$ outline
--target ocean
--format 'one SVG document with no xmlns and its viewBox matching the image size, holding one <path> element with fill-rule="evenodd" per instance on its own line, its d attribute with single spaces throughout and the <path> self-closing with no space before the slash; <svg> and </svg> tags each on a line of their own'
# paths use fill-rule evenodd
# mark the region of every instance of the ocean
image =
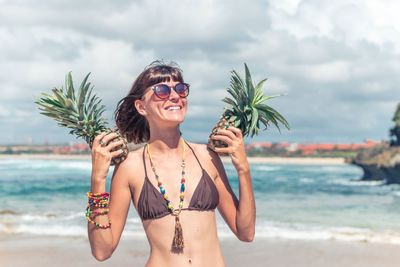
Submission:
<svg viewBox="0 0 400 267">
<path fill-rule="evenodd" d="M 363 182 L 357 181 L 362 174 L 361 170 L 355 166 L 340 164 L 333 165 L 261 164 L 251 164 L 251 170 L 256 201 L 257 212 L 255 240 L 269 238 L 312 240 L 338 240 L 400 244 L 400 185 L 385 185 L 380 182 Z M 0 159 L 0 235 L 19 235 L 87 236 L 87 224 L 84 216 L 87 200 L 85 193 L 90 189 L 91 162 L 83 160 Z M 132 204 L 123 234 L 123 238 L 146 238 L 141 222 Z M 218 232 L 220 238 L 235 238 L 217 211 Z M 234 167 L 230 164 L 224 164 L 232 187 L 238 197 L 238 181 Z"/>
</svg>

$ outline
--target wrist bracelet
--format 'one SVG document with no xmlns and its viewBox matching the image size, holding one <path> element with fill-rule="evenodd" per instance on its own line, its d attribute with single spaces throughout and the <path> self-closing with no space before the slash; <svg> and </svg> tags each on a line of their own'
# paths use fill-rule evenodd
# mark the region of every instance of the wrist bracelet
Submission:
<svg viewBox="0 0 400 267">
<path fill-rule="evenodd" d="M 95 221 L 94 220 L 95 217 L 99 215 L 104 215 L 108 214 L 109 210 L 108 208 L 109 202 L 109 194 L 108 192 L 98 193 L 87 192 L 88 201 L 88 205 L 86 209 L 86 213 L 85 215 L 88 222 L 93 224 L 98 228 L 104 229 L 111 228 L 111 222 L 110 218 L 107 225 L 103 225 Z M 103 210 L 102 211 L 92 210 L 94 208 L 107 208 Z M 95 215 L 94 216 L 92 220 L 91 215 Z"/>
</svg>

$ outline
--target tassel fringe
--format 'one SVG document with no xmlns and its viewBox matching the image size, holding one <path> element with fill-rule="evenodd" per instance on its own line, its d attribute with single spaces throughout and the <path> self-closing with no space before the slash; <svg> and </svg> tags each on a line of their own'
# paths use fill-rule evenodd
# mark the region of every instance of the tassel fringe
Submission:
<svg viewBox="0 0 400 267">
<path fill-rule="evenodd" d="M 172 245 L 172 249 L 175 251 L 182 251 L 184 247 L 184 243 L 183 236 L 182 228 L 180 223 L 179 216 L 175 216 L 175 232 Z"/>
</svg>

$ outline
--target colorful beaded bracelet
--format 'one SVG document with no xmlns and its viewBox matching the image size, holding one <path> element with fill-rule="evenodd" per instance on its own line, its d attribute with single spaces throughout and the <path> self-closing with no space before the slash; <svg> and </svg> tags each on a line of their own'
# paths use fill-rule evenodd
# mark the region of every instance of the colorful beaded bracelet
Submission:
<svg viewBox="0 0 400 267">
<path fill-rule="evenodd" d="M 90 197 L 105 197 L 103 196 L 109 197 L 109 193 L 108 192 L 98 193 L 87 192 L 87 196 Z"/>
<path fill-rule="evenodd" d="M 93 214 L 93 218 L 94 218 L 99 215 L 105 215 L 109 213 L 109 209 L 105 209 L 100 211 L 96 210 L 92 210 L 90 206 L 88 206 L 86 210 L 86 216 L 92 216 Z"/>
<path fill-rule="evenodd" d="M 99 215 L 104 215 L 108 214 L 109 210 L 110 209 L 101 210 L 103 211 L 91 210 L 94 208 L 107 208 L 109 203 L 109 193 L 106 192 L 102 193 L 95 193 L 89 192 L 87 193 L 88 199 L 88 205 L 86 209 L 86 218 L 88 222 L 94 224 L 97 228 L 106 229 L 111 227 L 111 222 L 110 218 L 108 224 L 104 225 L 101 224 L 95 221 L 94 220 L 95 217 Z M 92 220 L 91 215 L 95 215 L 94 216 Z"/>
<path fill-rule="evenodd" d="M 87 193 L 88 199 L 88 205 L 94 207 L 105 208 L 108 206 L 109 200 L 109 193 L 106 192 L 102 193 L 93 193 L 89 192 Z"/>
<path fill-rule="evenodd" d="M 94 221 L 95 220 L 90 219 L 90 217 L 86 217 L 89 223 L 91 223 L 95 225 L 97 227 L 95 228 L 108 229 L 106 228 L 111 228 L 111 220 L 109 220 L 108 224 L 104 225 L 103 225 L 99 223 Z"/>
</svg>

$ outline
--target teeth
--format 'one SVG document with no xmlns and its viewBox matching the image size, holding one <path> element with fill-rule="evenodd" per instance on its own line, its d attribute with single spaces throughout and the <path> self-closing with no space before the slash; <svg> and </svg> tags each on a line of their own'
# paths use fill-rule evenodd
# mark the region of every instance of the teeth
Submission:
<svg viewBox="0 0 400 267">
<path fill-rule="evenodd" d="M 169 110 L 178 110 L 181 108 L 178 106 L 172 106 L 167 109 Z"/>
</svg>

